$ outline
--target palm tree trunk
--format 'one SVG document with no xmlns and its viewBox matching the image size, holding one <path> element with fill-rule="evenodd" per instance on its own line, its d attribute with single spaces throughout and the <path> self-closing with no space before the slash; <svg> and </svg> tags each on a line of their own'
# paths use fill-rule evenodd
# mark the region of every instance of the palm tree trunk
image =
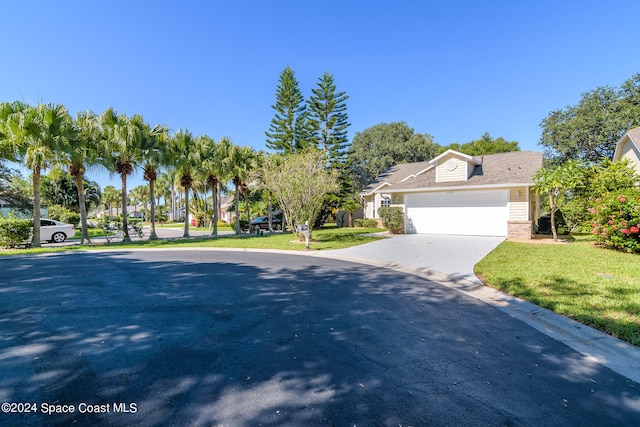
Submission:
<svg viewBox="0 0 640 427">
<path fill-rule="evenodd" d="M 241 234 L 239 219 L 239 197 L 238 184 L 235 184 L 235 192 L 234 196 L 235 202 L 235 214 L 236 216 L 235 221 L 235 225 L 236 233 L 237 235 Z"/>
<path fill-rule="evenodd" d="M 85 240 L 87 244 L 91 244 L 88 232 L 87 219 L 86 204 L 86 200 L 83 181 L 83 173 L 76 173 L 75 178 L 78 195 L 79 208 L 80 212 L 81 224 L 81 244 L 84 244 Z"/>
<path fill-rule="evenodd" d="M 212 235 L 217 237 L 217 233 L 218 213 L 218 205 L 217 186 L 217 182 L 212 188 L 212 196 L 213 224 L 213 228 Z"/>
<path fill-rule="evenodd" d="M 189 237 L 189 187 L 185 188 L 185 217 L 184 230 L 183 237 Z"/>
<path fill-rule="evenodd" d="M 554 241 L 558 240 L 557 232 L 555 220 L 555 206 L 554 206 L 552 193 L 549 193 L 549 201 L 550 205 L 551 217 L 550 222 L 551 220 L 551 225 L 552 233 Z"/>
<path fill-rule="evenodd" d="M 218 181 L 217 186 L 217 207 L 218 213 L 217 211 L 218 217 L 219 218 L 223 217 L 222 216 L 221 207 L 222 202 L 221 198 L 222 188 L 222 182 L 220 181 Z"/>
<path fill-rule="evenodd" d="M 33 234 L 31 243 L 32 247 L 40 247 L 40 221 L 41 217 L 40 212 L 41 205 L 40 188 L 40 166 L 32 169 L 34 198 L 33 223 Z"/>
<path fill-rule="evenodd" d="M 247 221 L 249 222 L 251 221 L 249 204 L 248 197 L 248 192 L 246 189 L 244 192 L 245 209 L 247 217 Z"/>
<path fill-rule="evenodd" d="M 121 174 L 122 185 L 121 196 L 122 212 L 123 242 L 132 242 L 128 232 L 128 223 L 127 200 L 127 194 L 126 185 L 127 177 L 125 173 Z"/>
<path fill-rule="evenodd" d="M 270 189 L 268 192 L 268 227 L 270 232 L 274 232 L 272 225 L 272 193 Z"/>
<path fill-rule="evenodd" d="M 150 216 L 151 214 L 150 223 L 150 231 L 149 240 L 154 240 L 158 239 L 155 228 L 155 197 L 154 193 L 155 189 L 155 180 L 150 178 L 149 182 L 150 196 Z"/>
</svg>

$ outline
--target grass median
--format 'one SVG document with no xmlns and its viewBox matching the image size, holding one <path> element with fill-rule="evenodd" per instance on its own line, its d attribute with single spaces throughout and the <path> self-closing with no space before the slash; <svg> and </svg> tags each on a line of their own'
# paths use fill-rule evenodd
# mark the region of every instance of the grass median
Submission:
<svg viewBox="0 0 640 427">
<path fill-rule="evenodd" d="M 505 241 L 475 266 L 475 271 L 485 284 L 566 316 L 636 345 L 640 345 L 640 256 L 600 248 L 587 241 L 577 241 L 561 244 L 524 243 Z"/>
</svg>

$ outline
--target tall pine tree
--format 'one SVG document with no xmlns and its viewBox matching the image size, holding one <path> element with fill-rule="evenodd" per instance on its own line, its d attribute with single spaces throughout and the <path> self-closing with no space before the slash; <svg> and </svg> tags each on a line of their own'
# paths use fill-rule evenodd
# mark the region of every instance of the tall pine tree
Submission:
<svg viewBox="0 0 640 427">
<path fill-rule="evenodd" d="M 266 136 L 267 147 L 282 153 L 286 155 L 295 153 L 309 146 L 310 144 L 310 130 L 309 115 L 297 82 L 294 71 L 290 67 L 286 67 L 280 75 L 278 87 L 276 91 L 276 102 L 272 107 L 276 112 L 275 116 L 272 120 L 268 132 L 265 132 Z"/>
<path fill-rule="evenodd" d="M 350 125 L 346 111 L 347 107 L 345 102 L 348 98 L 345 92 L 336 92 L 336 86 L 332 75 L 326 72 L 318 80 L 317 87 L 312 90 L 312 94 L 308 102 L 310 116 L 309 120 L 312 133 L 312 143 L 318 148 L 324 152 L 327 159 L 327 165 L 331 168 L 340 168 L 344 163 L 348 141 L 347 130 Z"/>
</svg>

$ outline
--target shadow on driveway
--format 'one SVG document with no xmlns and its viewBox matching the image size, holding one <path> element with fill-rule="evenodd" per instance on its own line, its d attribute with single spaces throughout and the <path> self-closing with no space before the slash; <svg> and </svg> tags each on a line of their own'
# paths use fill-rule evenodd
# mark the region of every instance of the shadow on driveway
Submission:
<svg viewBox="0 0 640 427">
<path fill-rule="evenodd" d="M 1 259 L 0 307 L 0 401 L 72 404 L 77 410 L 71 414 L 0 414 L 1 425 L 158 425 L 470 425 L 513 425 L 640 424 L 640 390 L 637 385 L 488 305 L 427 280 L 385 269 L 295 255 L 205 251 L 81 252 L 77 253 Z M 78 413 L 79 403 L 109 405 L 110 412 L 98 415 Z"/>
</svg>

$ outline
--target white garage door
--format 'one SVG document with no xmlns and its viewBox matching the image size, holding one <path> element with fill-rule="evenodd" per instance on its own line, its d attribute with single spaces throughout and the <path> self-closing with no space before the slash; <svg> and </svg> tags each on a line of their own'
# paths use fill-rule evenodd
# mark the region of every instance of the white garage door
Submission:
<svg viewBox="0 0 640 427">
<path fill-rule="evenodd" d="M 405 203 L 407 219 L 407 232 L 411 233 L 503 236 L 507 236 L 508 208 L 508 190 L 484 190 L 480 191 L 460 191 L 411 194 L 405 196 Z"/>
</svg>

